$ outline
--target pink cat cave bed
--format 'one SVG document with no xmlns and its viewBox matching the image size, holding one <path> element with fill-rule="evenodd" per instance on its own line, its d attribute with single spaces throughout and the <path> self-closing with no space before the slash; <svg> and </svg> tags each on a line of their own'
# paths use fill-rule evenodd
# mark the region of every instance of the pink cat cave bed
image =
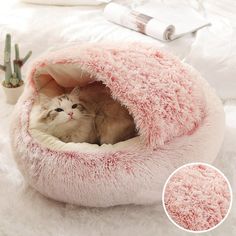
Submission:
<svg viewBox="0 0 236 236">
<path fill-rule="evenodd" d="M 29 184 L 45 196 L 56 200 L 80 205 L 102 207 L 124 204 L 152 204 L 160 201 L 164 184 L 168 176 L 178 167 L 189 162 L 200 161 L 210 163 L 215 159 L 222 142 L 224 130 L 224 114 L 220 100 L 204 79 L 190 66 L 183 63 L 175 57 L 151 45 L 133 43 L 119 44 L 96 44 L 84 43 L 79 45 L 48 53 L 37 60 L 29 73 L 25 90 L 16 106 L 11 129 L 12 148 L 18 167 Z M 64 143 L 56 138 L 41 132 L 30 127 L 30 118 L 34 108 L 34 104 L 41 91 L 57 95 L 62 89 L 85 85 L 96 80 L 101 81 L 110 88 L 112 97 L 125 106 L 133 117 L 140 136 L 112 145 L 106 144 L 101 146 L 85 143 Z"/>
</svg>

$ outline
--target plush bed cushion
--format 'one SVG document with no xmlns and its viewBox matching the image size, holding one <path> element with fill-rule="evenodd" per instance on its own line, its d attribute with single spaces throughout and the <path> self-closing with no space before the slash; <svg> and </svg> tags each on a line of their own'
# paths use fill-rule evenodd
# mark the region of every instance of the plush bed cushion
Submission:
<svg viewBox="0 0 236 236">
<path fill-rule="evenodd" d="M 138 204 L 148 204 L 160 201 L 163 185 L 167 177 L 176 167 L 188 162 L 197 161 L 212 162 L 215 158 L 222 142 L 224 130 L 224 113 L 220 101 L 209 86 L 193 68 L 167 53 L 148 44 L 96 44 L 85 44 L 74 47 L 53 52 L 43 56 L 36 61 L 29 74 L 27 88 L 18 102 L 13 115 L 14 120 L 11 127 L 12 147 L 15 158 L 19 168 L 31 186 L 35 187 L 41 193 L 56 200 L 89 206 L 108 206 L 133 203 Z M 54 80 L 60 87 L 71 87 L 88 83 L 91 77 L 101 81 L 110 88 L 112 97 L 125 106 L 133 116 L 140 137 L 113 145 L 96 146 L 91 144 L 71 143 L 64 144 L 56 139 L 32 130 L 30 126 L 30 115 L 38 94 L 41 90 L 49 87 L 54 90 L 50 82 Z M 91 76 L 82 77 L 79 71 L 87 71 Z M 72 67 L 66 69 L 67 65 Z"/>
</svg>

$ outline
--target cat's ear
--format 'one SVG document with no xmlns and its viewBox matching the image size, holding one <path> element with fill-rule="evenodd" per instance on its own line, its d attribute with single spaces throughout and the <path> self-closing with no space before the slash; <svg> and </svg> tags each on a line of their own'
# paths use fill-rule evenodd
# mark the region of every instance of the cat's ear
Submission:
<svg viewBox="0 0 236 236">
<path fill-rule="evenodd" d="M 72 90 L 70 94 L 70 95 L 78 97 L 80 92 L 80 90 L 78 86 L 73 89 Z"/>
<path fill-rule="evenodd" d="M 45 109 L 42 109 L 39 115 L 39 120 L 42 121 L 43 121 L 49 117 L 49 111 Z"/>
<path fill-rule="evenodd" d="M 44 121 L 49 120 L 53 121 L 57 115 L 58 113 L 52 110 L 47 110 L 49 109 L 42 108 L 39 115 L 39 120 L 42 122 L 46 122 Z"/>
<path fill-rule="evenodd" d="M 51 98 L 47 96 L 44 94 L 40 94 L 39 97 L 39 102 L 40 104 L 43 109 L 47 109 L 48 107 L 49 101 L 50 103 Z"/>
</svg>

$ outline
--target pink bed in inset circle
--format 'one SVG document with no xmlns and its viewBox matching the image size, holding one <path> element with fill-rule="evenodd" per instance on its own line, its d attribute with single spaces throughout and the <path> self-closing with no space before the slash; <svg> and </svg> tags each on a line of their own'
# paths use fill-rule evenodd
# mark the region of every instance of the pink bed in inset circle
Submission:
<svg viewBox="0 0 236 236">
<path fill-rule="evenodd" d="M 178 167 L 188 162 L 199 161 L 211 163 L 215 158 L 222 143 L 224 131 L 224 113 L 221 102 L 213 90 L 197 71 L 187 64 L 182 62 L 176 57 L 152 45 L 137 43 L 121 43 L 83 43 L 48 53 L 38 58 L 32 67 L 27 77 L 27 83 L 24 93 L 16 105 L 11 128 L 11 139 L 13 154 L 20 170 L 28 183 L 42 194 L 56 200 L 81 205 L 102 207 L 125 204 L 151 204 L 161 201 L 161 195 L 164 184 L 170 173 Z M 38 95 L 43 91 L 57 96 L 59 90 L 72 88 L 76 86 L 84 86 L 94 81 L 101 81 L 111 90 L 111 96 L 125 106 L 133 117 L 138 131 L 139 136 L 129 140 L 112 145 L 101 145 L 82 143 L 64 143 L 56 138 L 31 128 L 30 119 Z"/>
<path fill-rule="evenodd" d="M 185 230 L 196 232 L 203 232 L 214 228 L 223 222 L 230 210 L 232 202 L 232 191 L 229 183 L 225 176 L 220 171 L 214 167 L 203 163 L 191 163 L 183 166 L 177 169 L 168 179 L 163 191 L 163 204 L 167 214 L 173 223 Z"/>
</svg>

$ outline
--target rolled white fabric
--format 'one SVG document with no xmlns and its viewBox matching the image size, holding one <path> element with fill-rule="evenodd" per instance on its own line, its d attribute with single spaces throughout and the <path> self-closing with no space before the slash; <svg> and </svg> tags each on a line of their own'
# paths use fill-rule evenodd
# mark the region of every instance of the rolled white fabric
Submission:
<svg viewBox="0 0 236 236">
<path fill-rule="evenodd" d="M 175 32 L 175 28 L 173 25 L 167 24 L 147 15 L 141 13 L 119 4 L 114 3 L 110 3 L 105 7 L 104 12 L 105 17 L 110 21 L 117 24 L 124 26 L 128 28 L 142 33 L 163 41 L 168 41 L 172 39 L 171 37 L 174 33 Z"/>
<path fill-rule="evenodd" d="M 23 2 L 35 4 L 50 5 L 55 5 L 68 6 L 85 5 L 99 5 L 103 3 L 107 3 L 111 1 L 112 0 L 20 0 Z"/>
</svg>

